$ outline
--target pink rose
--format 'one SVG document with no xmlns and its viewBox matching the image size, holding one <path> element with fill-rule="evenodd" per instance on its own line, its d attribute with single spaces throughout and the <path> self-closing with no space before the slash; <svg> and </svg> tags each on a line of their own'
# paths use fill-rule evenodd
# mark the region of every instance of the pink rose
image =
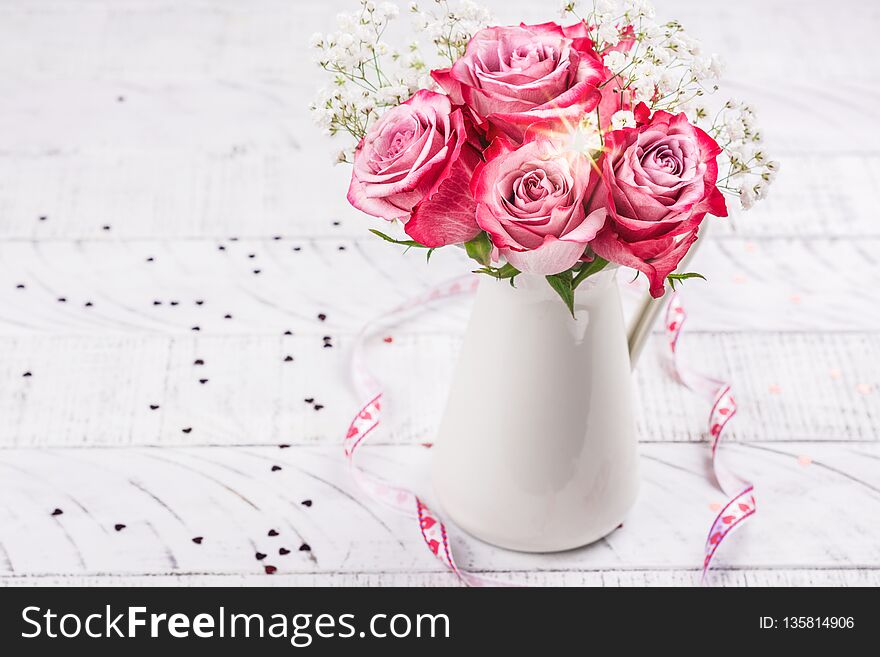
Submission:
<svg viewBox="0 0 880 657">
<path fill-rule="evenodd" d="M 425 246 L 436 247 L 471 240 L 479 231 L 474 217 L 475 205 L 468 189 L 474 168 L 482 161 L 479 151 L 470 141 L 463 110 L 453 107 L 447 96 L 422 89 L 411 98 L 399 106 L 387 110 L 357 147 L 348 198 L 353 206 L 371 215 L 389 220 L 398 219 L 403 222 L 408 235 Z"/>
<path fill-rule="evenodd" d="M 561 126 L 577 124 L 585 113 L 595 108 L 601 98 L 596 86 L 603 81 L 603 65 L 594 51 L 590 39 L 583 37 L 568 38 L 558 24 L 548 23 L 530 26 L 486 28 L 476 33 L 467 46 L 466 53 L 449 69 L 433 71 L 432 76 L 456 103 L 468 106 L 480 128 L 492 127 L 520 142 L 527 128 L 535 122 L 550 120 Z"/>
<path fill-rule="evenodd" d="M 602 258 L 635 268 L 645 273 L 649 279 L 651 294 L 656 297 L 663 296 L 665 277 L 674 270 L 690 246 L 697 238 L 697 230 L 706 213 L 727 216 L 726 203 L 716 185 L 718 174 L 717 157 L 722 150 L 709 135 L 689 123 L 684 114 L 674 115 L 658 110 L 649 121 L 647 107 L 642 104 L 636 108 L 638 127 L 613 131 L 605 136 L 605 154 L 600 164 L 602 181 L 588 202 L 588 209 L 608 208 L 608 221 L 590 246 Z"/>
<path fill-rule="evenodd" d="M 477 202 L 477 223 L 488 233 L 493 244 L 511 265 L 524 272 L 548 275 L 561 272 L 573 266 L 582 256 L 587 245 L 604 223 L 606 211 L 601 207 L 588 214 L 583 203 L 598 182 L 598 176 L 592 175 L 590 161 L 580 153 L 561 150 L 548 139 L 539 138 L 518 147 L 505 139 L 499 137 L 486 152 L 487 161 L 477 169 L 471 189 Z"/>
</svg>

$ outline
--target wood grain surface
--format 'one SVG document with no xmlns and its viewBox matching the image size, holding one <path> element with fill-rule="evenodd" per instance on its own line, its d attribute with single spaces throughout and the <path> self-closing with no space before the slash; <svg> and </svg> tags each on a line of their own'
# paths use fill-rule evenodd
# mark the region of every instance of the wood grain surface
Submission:
<svg viewBox="0 0 880 657">
<path fill-rule="evenodd" d="M 305 45 L 311 32 L 331 29 L 335 13 L 351 7 L 350 0 L 158 0 L 8 0 L 0 9 L 0 323 L 0 585 L 456 585 L 424 548 L 412 522 L 365 502 L 344 469 L 339 440 L 358 402 L 346 379 L 346 360 L 357 331 L 367 320 L 469 266 L 454 248 L 436 253 L 430 262 L 372 238 L 366 228 L 380 225 L 346 206 L 347 170 L 331 165 L 333 145 L 312 126 L 305 106 L 321 80 Z M 754 210 L 718 220 L 693 265 L 709 282 L 687 282 L 684 293 L 690 316 L 681 354 L 689 362 L 732 382 L 741 408 L 725 447 L 732 465 L 756 482 L 760 512 L 722 550 L 712 582 L 727 586 L 880 585 L 880 266 L 880 223 L 875 199 L 880 185 L 880 138 L 875 128 L 880 64 L 862 51 L 880 26 L 880 9 L 872 3 L 808 1 L 658 0 L 658 13 L 678 20 L 728 61 L 725 89 L 755 105 L 770 153 L 784 165 L 769 199 Z M 595 545 L 559 555 L 527 555 L 497 550 L 457 532 L 454 545 L 461 565 L 501 579 L 540 585 L 609 586 L 691 585 L 697 583 L 704 534 L 723 496 L 709 479 L 704 405 L 667 380 L 658 362 L 656 338 L 636 371 L 643 492 L 623 527 Z M 469 311 L 468 298 L 433 306 L 371 345 L 371 367 L 389 384 L 389 425 L 362 453 L 366 468 L 409 485 L 430 499 L 429 450 Z M 524 0 L 486 1 L 500 22 L 553 20 L 555 8 Z M 622 274 L 621 285 L 631 306 L 639 292 Z M 831 58 L 821 43 L 836 44 Z"/>
</svg>

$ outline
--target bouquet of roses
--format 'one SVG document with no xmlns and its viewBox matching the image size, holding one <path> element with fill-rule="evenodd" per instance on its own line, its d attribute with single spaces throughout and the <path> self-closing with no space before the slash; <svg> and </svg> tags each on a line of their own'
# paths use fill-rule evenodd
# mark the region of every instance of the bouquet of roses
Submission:
<svg viewBox="0 0 880 657">
<path fill-rule="evenodd" d="M 725 194 L 737 197 L 745 210 L 764 196 L 779 167 L 764 154 L 751 107 L 731 100 L 710 111 L 707 100 L 717 89 L 718 64 L 675 21 L 658 24 L 648 2 L 595 0 L 584 13 L 573 0 L 562 4 L 572 23 L 488 27 L 489 13 L 470 2 L 429 1 L 431 10 L 409 5 L 418 30 L 445 65 L 429 66 L 418 41 L 396 50 L 382 40 L 398 11 L 396 5 L 362 0 L 358 12 L 340 15 L 338 32 L 313 37 L 320 66 L 334 76 L 331 88 L 322 90 L 311 109 L 330 134 L 347 133 L 356 139 L 356 148 L 342 151 L 337 159 L 354 165 L 347 200 L 368 215 L 401 223 L 408 239 L 395 239 L 379 231 L 372 231 L 390 242 L 429 249 L 460 244 L 479 265 L 477 272 L 513 282 L 520 272 L 543 276 L 572 310 L 575 289 L 582 281 L 610 264 L 631 267 L 647 276 L 652 297 L 663 296 L 665 284 L 700 275 L 675 270 L 696 240 L 705 215 L 727 216 Z"/>
</svg>

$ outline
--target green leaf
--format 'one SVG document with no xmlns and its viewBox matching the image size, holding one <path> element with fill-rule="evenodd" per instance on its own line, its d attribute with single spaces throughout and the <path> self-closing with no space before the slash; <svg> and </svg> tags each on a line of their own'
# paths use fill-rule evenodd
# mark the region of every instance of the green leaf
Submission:
<svg viewBox="0 0 880 657">
<path fill-rule="evenodd" d="M 491 257 L 492 245 L 487 233 L 482 230 L 476 237 L 464 244 L 468 256 L 484 266 L 489 267 L 491 262 Z"/>
<path fill-rule="evenodd" d="M 572 290 L 576 289 L 580 283 L 588 277 L 602 270 L 608 263 L 608 261 L 598 256 L 594 256 L 594 259 L 590 262 L 582 264 L 580 269 L 575 276 L 572 282 Z"/>
<path fill-rule="evenodd" d="M 496 270 L 497 276 L 500 279 L 512 279 L 516 276 L 521 273 L 519 270 L 509 263 L 506 264 Z"/>
<path fill-rule="evenodd" d="M 426 253 L 426 260 L 429 264 L 432 255 L 433 253 L 436 249 L 436 247 L 432 248 L 429 248 Z"/>
<path fill-rule="evenodd" d="M 574 300 L 574 290 L 572 286 L 572 279 L 570 270 L 558 274 L 546 276 L 546 280 L 562 299 L 574 319 L 574 312 L 573 308 Z"/>
<path fill-rule="evenodd" d="M 376 229 L 369 229 L 371 233 L 376 235 L 386 241 L 392 243 L 405 246 L 409 248 L 430 248 L 414 240 L 398 240 L 387 235 Z"/>
<path fill-rule="evenodd" d="M 703 275 L 698 273 L 692 272 L 676 274 L 678 273 L 669 274 L 667 278 L 673 291 L 675 290 L 676 282 L 680 283 L 685 280 L 692 278 L 699 278 L 705 281 L 707 279 Z"/>
</svg>

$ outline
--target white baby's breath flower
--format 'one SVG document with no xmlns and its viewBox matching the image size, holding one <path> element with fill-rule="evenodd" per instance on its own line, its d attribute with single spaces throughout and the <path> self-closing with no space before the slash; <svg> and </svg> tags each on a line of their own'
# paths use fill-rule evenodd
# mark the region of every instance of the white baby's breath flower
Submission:
<svg viewBox="0 0 880 657">
<path fill-rule="evenodd" d="M 399 14 L 399 9 L 397 5 L 393 3 L 389 2 L 384 2 L 379 5 L 379 11 L 383 17 L 388 18 L 396 18 Z"/>
<path fill-rule="evenodd" d="M 611 51 L 606 54 L 603 59 L 603 62 L 607 68 L 616 73 L 622 70 L 626 65 L 626 58 L 625 54 L 619 51 Z"/>
<path fill-rule="evenodd" d="M 739 198 L 743 209 L 748 210 L 753 207 L 757 197 L 752 186 L 748 184 L 744 184 L 739 190 Z"/>
<path fill-rule="evenodd" d="M 613 130 L 618 130 L 627 127 L 635 127 L 636 123 L 634 115 L 632 111 L 622 110 L 613 114 L 611 121 Z"/>
<path fill-rule="evenodd" d="M 623 4 L 624 11 L 629 18 L 631 19 L 639 17 L 652 18 L 655 16 L 655 10 L 652 3 L 648 0 L 626 0 Z"/>
<path fill-rule="evenodd" d="M 620 35 L 619 30 L 613 23 L 607 22 L 599 26 L 598 33 L 598 39 L 606 44 L 610 46 L 616 46 L 620 40 Z"/>
</svg>

